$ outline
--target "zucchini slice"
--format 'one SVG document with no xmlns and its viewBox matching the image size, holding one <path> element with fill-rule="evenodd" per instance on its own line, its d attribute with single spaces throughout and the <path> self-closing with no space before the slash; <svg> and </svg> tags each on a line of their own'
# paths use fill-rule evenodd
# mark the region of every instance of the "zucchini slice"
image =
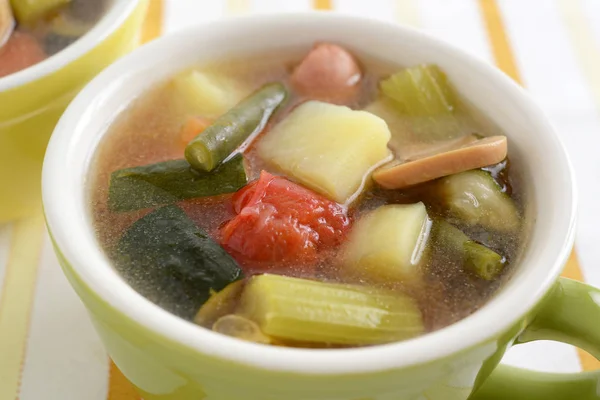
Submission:
<svg viewBox="0 0 600 400">
<path fill-rule="evenodd" d="M 175 206 L 165 206 L 154 211 L 135 222 L 125 233 L 117 245 L 115 263 L 118 270 L 126 277 L 133 288 L 153 302 L 178 316 L 191 320 L 201 305 L 205 303 L 213 292 L 219 291 L 242 277 L 242 271 L 235 260 L 204 231 L 196 226 L 181 209 Z"/>
<path fill-rule="evenodd" d="M 446 177 L 440 180 L 437 187 L 445 208 L 450 215 L 468 226 L 474 226 L 478 225 L 488 229 L 499 231 L 514 231 L 518 229 L 521 223 L 520 215 L 514 202 L 501 188 L 493 178 L 489 172 L 481 170 L 472 170 Z"/>
</svg>

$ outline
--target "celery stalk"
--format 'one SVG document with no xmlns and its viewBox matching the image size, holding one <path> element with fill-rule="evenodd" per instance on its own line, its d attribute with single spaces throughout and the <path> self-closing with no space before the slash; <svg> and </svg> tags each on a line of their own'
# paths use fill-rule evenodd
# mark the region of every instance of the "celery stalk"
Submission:
<svg viewBox="0 0 600 400">
<path fill-rule="evenodd" d="M 247 283 L 241 298 L 238 313 L 255 321 L 266 335 L 285 340 L 354 345 L 366 345 L 390 342 L 411 338 L 425 332 L 421 313 L 415 301 L 407 295 L 399 293 L 360 286 L 328 283 L 275 275 L 266 274 L 253 277 Z"/>
<path fill-rule="evenodd" d="M 422 65 L 417 67 L 407 68 L 394 74 L 380 82 L 380 87 L 382 95 L 392 102 L 396 110 L 408 119 L 414 133 L 422 139 L 427 140 L 437 140 L 450 139 L 462 133 L 460 124 L 455 115 L 457 104 L 456 96 L 445 75 L 436 65 Z"/>
<path fill-rule="evenodd" d="M 384 95 L 396 102 L 398 108 L 408 115 L 421 116 L 427 116 L 448 114 L 452 113 L 455 106 L 453 97 L 445 75 L 436 65 L 423 65 L 418 67 L 407 68 L 392 75 L 380 83 L 381 90 Z"/>
</svg>

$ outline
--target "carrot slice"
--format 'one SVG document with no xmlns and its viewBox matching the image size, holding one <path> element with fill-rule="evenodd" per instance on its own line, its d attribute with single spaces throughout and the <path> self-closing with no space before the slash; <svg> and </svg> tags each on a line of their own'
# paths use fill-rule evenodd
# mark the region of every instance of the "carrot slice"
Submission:
<svg viewBox="0 0 600 400">
<path fill-rule="evenodd" d="M 212 120 L 202 117 L 190 117 L 183 126 L 181 130 L 180 137 L 181 142 L 185 146 L 199 134 L 212 124 Z"/>
</svg>

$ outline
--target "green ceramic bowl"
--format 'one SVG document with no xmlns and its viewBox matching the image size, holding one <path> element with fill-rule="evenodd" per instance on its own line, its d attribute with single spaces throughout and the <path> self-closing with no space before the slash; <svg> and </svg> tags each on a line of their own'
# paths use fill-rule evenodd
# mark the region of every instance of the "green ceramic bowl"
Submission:
<svg viewBox="0 0 600 400">
<path fill-rule="evenodd" d="M 348 16 L 312 13 L 249 17 L 215 22 L 157 40 L 112 65 L 89 84 L 72 103 L 57 126 L 46 154 L 43 176 L 43 197 L 47 220 L 64 272 L 88 309 L 94 323 L 115 363 L 148 400 L 464 400 L 483 385 L 478 398 L 527 399 L 599 399 L 596 376 L 581 374 L 560 377 L 501 368 L 493 372 L 507 348 L 516 343 L 540 339 L 553 339 L 578 345 L 598 356 L 600 351 L 600 291 L 579 283 L 558 278 L 573 244 L 576 200 L 572 171 L 564 149 L 548 120 L 522 89 L 496 69 L 443 42 L 409 28 Z M 86 180 L 91 158 L 108 125 L 125 106 L 152 85 L 189 66 L 219 57 L 277 50 L 309 49 L 314 41 L 331 41 L 348 47 L 360 57 L 373 57 L 404 65 L 435 61 L 446 71 L 461 93 L 504 129 L 509 138 L 513 167 L 528 181 L 526 217 L 530 225 L 526 249 L 512 276 L 485 307 L 463 320 L 440 331 L 403 342 L 366 348 L 326 350 L 279 348 L 239 341 L 207 330 L 169 314 L 135 292 L 117 274 L 101 250 L 94 235 L 88 202 Z"/>
<path fill-rule="evenodd" d="M 41 196 L 40 191 L 41 170 L 45 149 L 51 134 L 62 113 L 79 90 L 94 76 L 119 57 L 133 49 L 139 43 L 138 34 L 144 17 L 147 0 L 114 0 L 112 5 L 103 18 L 83 37 L 71 46 L 38 64 L 19 72 L 0 78 L 0 185 L 2 194 L 0 198 L 0 223 L 26 215 L 39 206 Z"/>
</svg>

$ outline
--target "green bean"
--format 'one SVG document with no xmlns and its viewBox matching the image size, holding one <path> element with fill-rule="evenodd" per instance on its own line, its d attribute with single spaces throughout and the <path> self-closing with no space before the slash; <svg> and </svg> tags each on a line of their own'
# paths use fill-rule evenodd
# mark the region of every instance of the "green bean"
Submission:
<svg viewBox="0 0 600 400">
<path fill-rule="evenodd" d="M 492 280 L 498 276 L 503 270 L 505 263 L 504 257 L 490 249 L 480 244 L 473 241 L 468 241 L 463 244 L 463 246 L 465 253 L 465 263 L 464 265 L 479 277 L 485 280 Z"/>
<path fill-rule="evenodd" d="M 443 220 L 435 220 L 433 227 L 433 239 L 443 252 L 449 253 L 454 257 L 461 258 L 463 263 L 463 268 L 473 273 L 482 279 L 488 280 L 492 280 L 498 276 L 502 271 L 506 261 L 504 257 L 487 247 L 472 240 L 458 228 Z"/>
<path fill-rule="evenodd" d="M 281 83 L 271 83 L 265 85 L 243 100 L 215 121 L 188 144 L 185 150 L 185 157 L 192 167 L 200 171 L 212 171 L 248 138 L 262 130 L 271 116 L 287 96 L 287 91 Z"/>
</svg>

